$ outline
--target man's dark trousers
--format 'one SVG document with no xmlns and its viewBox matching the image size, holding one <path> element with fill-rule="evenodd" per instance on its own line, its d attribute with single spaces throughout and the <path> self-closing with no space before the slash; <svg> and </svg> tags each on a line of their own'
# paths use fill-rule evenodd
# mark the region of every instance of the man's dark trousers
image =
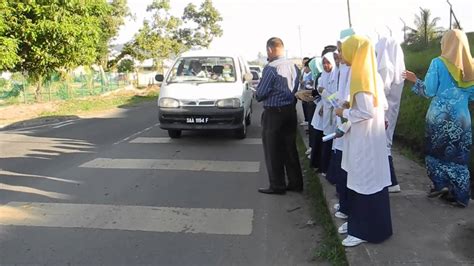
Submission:
<svg viewBox="0 0 474 266">
<path fill-rule="evenodd" d="M 291 104 L 283 107 L 266 107 L 262 115 L 262 139 L 266 164 L 267 170 L 269 176 L 270 188 L 276 190 L 284 190 L 287 188 L 297 190 L 303 189 L 303 182 L 301 169 L 296 144 L 297 119 L 295 105 Z M 288 186 L 286 186 L 285 177 L 285 168 L 288 179 Z"/>
</svg>

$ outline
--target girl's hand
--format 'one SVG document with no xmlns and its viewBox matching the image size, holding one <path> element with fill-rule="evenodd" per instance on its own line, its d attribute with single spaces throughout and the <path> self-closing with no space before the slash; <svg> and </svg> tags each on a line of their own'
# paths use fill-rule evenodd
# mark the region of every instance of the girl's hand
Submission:
<svg viewBox="0 0 474 266">
<path fill-rule="evenodd" d="M 406 70 L 402 73 L 402 77 L 407 80 L 412 82 L 415 83 L 417 79 L 416 75 L 413 72 Z"/>
<path fill-rule="evenodd" d="M 339 108 L 335 109 L 335 111 L 336 115 L 342 118 L 343 116 L 343 114 L 344 108 Z"/>
</svg>

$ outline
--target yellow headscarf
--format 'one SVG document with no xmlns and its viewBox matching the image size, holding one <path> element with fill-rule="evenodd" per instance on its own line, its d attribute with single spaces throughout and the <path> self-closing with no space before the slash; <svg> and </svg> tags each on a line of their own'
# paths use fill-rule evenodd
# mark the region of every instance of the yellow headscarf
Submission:
<svg viewBox="0 0 474 266">
<path fill-rule="evenodd" d="M 355 94 L 362 92 L 370 92 L 374 97 L 374 106 L 378 106 L 378 98 L 376 86 L 377 68 L 374 47 L 368 39 L 362 36 L 353 35 L 342 43 L 342 58 L 351 65 L 350 95 L 350 105 L 352 106 Z"/>
<path fill-rule="evenodd" d="M 460 30 L 454 29 L 446 32 L 441 39 L 441 59 L 447 67 L 451 75 L 456 81 L 461 88 L 466 88 L 474 85 L 474 61 L 470 52 L 468 40 L 466 34 Z"/>
</svg>

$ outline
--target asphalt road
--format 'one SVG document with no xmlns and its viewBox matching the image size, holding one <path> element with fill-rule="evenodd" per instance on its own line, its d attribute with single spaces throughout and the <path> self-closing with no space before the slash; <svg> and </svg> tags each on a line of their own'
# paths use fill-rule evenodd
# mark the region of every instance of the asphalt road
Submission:
<svg viewBox="0 0 474 266">
<path fill-rule="evenodd" d="M 159 128 L 155 103 L 148 103 L 137 107 L 125 109 L 94 118 L 73 120 L 41 126 L 0 132 L 0 264 L 117 264 L 186 265 L 302 265 L 313 264 L 314 249 L 320 238 L 321 228 L 305 224 L 310 218 L 308 202 L 301 193 L 289 193 L 283 196 L 257 194 L 257 188 L 268 184 L 260 136 L 261 105 L 254 103 L 252 122 L 245 140 L 236 140 L 227 132 L 184 132 L 181 139 L 169 139 L 166 131 Z"/>
</svg>

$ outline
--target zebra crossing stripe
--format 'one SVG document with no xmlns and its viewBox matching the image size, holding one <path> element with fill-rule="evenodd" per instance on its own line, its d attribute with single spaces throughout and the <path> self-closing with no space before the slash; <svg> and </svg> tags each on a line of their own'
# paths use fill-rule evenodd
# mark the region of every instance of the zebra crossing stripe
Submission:
<svg viewBox="0 0 474 266">
<path fill-rule="evenodd" d="M 6 205 L 0 206 L 0 225 L 43 227 L 101 229 L 181 233 L 235 235 L 250 235 L 252 231 L 252 226 L 254 213 L 252 209 L 216 209 L 194 208 L 182 208 L 139 206 L 82 204 L 10 202 Z"/>
<path fill-rule="evenodd" d="M 166 137 L 139 137 L 134 139 L 129 143 L 140 144 L 181 144 L 200 143 L 192 139 L 173 139 Z M 260 138 L 244 138 L 246 139 L 238 140 L 223 140 L 218 142 L 221 143 L 230 143 L 234 144 L 255 145 L 261 145 L 262 143 L 262 139 Z"/>
<path fill-rule="evenodd" d="M 217 161 L 195 160 L 183 160 L 151 159 L 123 159 L 101 158 L 97 158 L 93 160 L 80 165 L 80 167 L 85 168 L 121 169 L 147 169 L 170 170 L 199 171 L 222 172 L 245 172 L 250 173 L 255 172 L 259 172 L 260 168 L 260 162 L 238 161 Z"/>
</svg>

